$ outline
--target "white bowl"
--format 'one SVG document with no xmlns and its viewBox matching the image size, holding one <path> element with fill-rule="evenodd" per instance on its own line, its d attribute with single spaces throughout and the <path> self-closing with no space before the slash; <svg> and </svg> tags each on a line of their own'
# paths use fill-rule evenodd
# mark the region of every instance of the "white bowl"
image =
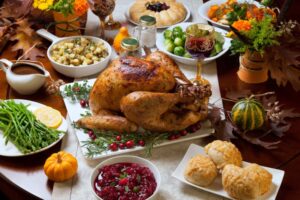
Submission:
<svg viewBox="0 0 300 200">
<path fill-rule="evenodd" d="M 151 162 L 143 158 L 135 156 L 129 156 L 126 155 L 122 156 L 118 156 L 107 159 L 102 162 L 95 167 L 92 173 L 90 180 L 91 186 L 93 193 L 97 199 L 101 200 L 103 199 L 99 197 L 94 190 L 94 182 L 99 172 L 98 170 L 104 166 L 113 164 L 125 162 L 130 163 L 136 163 L 142 166 L 147 167 L 148 167 L 153 174 L 155 178 L 157 186 L 154 192 L 151 196 L 146 199 L 149 200 L 153 200 L 157 194 L 160 187 L 161 179 L 161 177 L 158 168 Z"/>
<path fill-rule="evenodd" d="M 211 6 L 216 5 L 220 5 L 228 1 L 226 0 L 210 0 L 203 4 L 199 7 L 198 12 L 200 16 L 214 25 L 224 29 L 228 30 L 230 29 L 228 25 L 225 25 L 214 21 L 209 18 L 207 14 Z M 255 1 L 252 1 L 253 5 L 254 4 L 258 7 L 262 7 L 262 6 L 259 2 Z M 241 3 L 249 2 L 248 3 L 252 2 L 248 0 L 239 0 L 236 2 Z"/>
<path fill-rule="evenodd" d="M 37 31 L 39 35 L 53 42 L 49 48 L 48 47 L 47 54 L 48 58 L 50 61 L 55 70 L 69 77 L 77 78 L 91 75 L 96 74 L 103 70 L 107 65 L 110 60 L 112 52 L 112 48 L 111 47 L 106 41 L 96 37 L 90 36 L 75 36 L 59 38 L 54 35 L 43 29 L 41 29 Z M 71 40 L 76 38 L 80 38 L 82 37 L 87 38 L 97 43 L 102 42 L 103 42 L 108 52 L 108 56 L 103 60 L 94 64 L 87 65 L 83 66 L 72 66 L 61 64 L 53 60 L 51 54 L 51 50 L 55 44 L 68 40 Z"/>
<path fill-rule="evenodd" d="M 196 65 L 197 61 L 196 59 L 183 57 L 182 56 L 178 56 L 172 53 L 167 51 L 165 46 L 164 43 L 165 38 L 164 40 L 163 32 L 157 35 L 156 45 L 159 50 L 165 53 L 175 60 L 175 61 L 188 65 Z M 224 30 L 216 27 L 214 27 L 216 32 L 217 32 L 221 33 L 225 40 L 223 46 L 223 50 L 216 55 L 212 57 L 209 57 L 204 59 L 204 63 L 208 63 L 218 58 L 227 52 L 231 44 L 231 42 L 230 44 L 231 39 L 224 36 L 228 33 Z M 170 27 L 166 30 L 172 30 L 174 27 L 178 26 L 182 27 L 183 30 L 186 30 L 187 27 L 192 24 L 197 24 L 194 22 L 188 22 L 184 23 L 181 23 Z"/>
</svg>

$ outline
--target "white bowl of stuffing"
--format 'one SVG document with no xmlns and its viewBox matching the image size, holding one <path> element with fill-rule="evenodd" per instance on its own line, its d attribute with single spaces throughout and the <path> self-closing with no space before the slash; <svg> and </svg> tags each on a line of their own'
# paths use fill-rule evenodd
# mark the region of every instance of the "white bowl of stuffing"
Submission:
<svg viewBox="0 0 300 200">
<path fill-rule="evenodd" d="M 52 42 L 51 46 L 48 48 L 47 55 L 51 63 L 55 70 L 69 77 L 77 78 L 80 77 L 88 76 L 99 73 L 101 71 L 106 67 L 111 57 L 112 50 L 110 45 L 105 41 L 99 38 L 90 36 L 76 36 L 66 37 L 60 38 L 50 33 L 44 29 L 37 30 L 37 34 Z"/>
</svg>

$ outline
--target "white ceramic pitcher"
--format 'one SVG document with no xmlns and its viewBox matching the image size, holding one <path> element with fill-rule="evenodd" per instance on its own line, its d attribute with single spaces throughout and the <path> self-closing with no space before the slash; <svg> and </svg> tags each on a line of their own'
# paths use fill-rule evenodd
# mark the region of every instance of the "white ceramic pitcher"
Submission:
<svg viewBox="0 0 300 200">
<path fill-rule="evenodd" d="M 6 59 L 0 59 L 0 66 L 6 74 L 6 78 L 10 86 L 19 93 L 25 95 L 29 95 L 35 93 L 39 88 L 43 86 L 46 80 L 46 78 L 50 76 L 49 72 L 39 65 L 31 63 L 25 62 L 21 62 L 13 63 L 10 61 Z M 12 70 L 15 66 L 16 67 L 20 65 L 28 65 L 32 66 L 41 70 L 42 74 L 26 74 L 22 75 L 14 73 Z"/>
</svg>

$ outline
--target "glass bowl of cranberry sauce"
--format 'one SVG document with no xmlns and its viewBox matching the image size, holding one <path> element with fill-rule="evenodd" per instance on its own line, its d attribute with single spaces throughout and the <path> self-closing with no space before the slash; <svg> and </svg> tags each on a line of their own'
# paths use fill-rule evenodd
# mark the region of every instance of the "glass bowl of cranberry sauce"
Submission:
<svg viewBox="0 0 300 200">
<path fill-rule="evenodd" d="M 105 160 L 96 166 L 91 176 L 91 184 L 92 190 L 94 194 L 98 199 L 103 200 L 143 200 L 147 200 L 154 199 L 159 189 L 161 178 L 160 174 L 157 168 L 154 164 L 147 160 L 140 157 L 134 156 L 118 156 Z"/>
</svg>

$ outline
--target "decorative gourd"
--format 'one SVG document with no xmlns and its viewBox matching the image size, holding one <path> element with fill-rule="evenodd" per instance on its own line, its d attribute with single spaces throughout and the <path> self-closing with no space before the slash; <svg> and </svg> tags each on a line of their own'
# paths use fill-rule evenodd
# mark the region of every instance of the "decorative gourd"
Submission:
<svg viewBox="0 0 300 200">
<path fill-rule="evenodd" d="M 73 177 L 76 173 L 77 171 L 78 165 L 77 161 L 75 157 L 69 153 L 62 151 L 60 151 L 60 152 L 52 154 L 46 161 L 44 165 L 44 171 L 48 178 L 53 181 L 58 182 L 64 181 L 69 179 Z"/>
<path fill-rule="evenodd" d="M 118 53 L 119 52 L 121 47 L 121 43 L 123 39 L 128 37 L 131 35 L 129 35 L 127 27 L 121 27 L 118 34 L 116 35 L 114 39 L 113 46 L 115 50 Z"/>
<path fill-rule="evenodd" d="M 237 127 L 245 131 L 247 131 L 257 129 L 261 127 L 264 123 L 265 119 L 265 111 L 261 103 L 256 100 L 252 98 L 247 98 L 239 101 L 234 105 L 231 111 L 231 115 L 232 121 Z"/>
</svg>

